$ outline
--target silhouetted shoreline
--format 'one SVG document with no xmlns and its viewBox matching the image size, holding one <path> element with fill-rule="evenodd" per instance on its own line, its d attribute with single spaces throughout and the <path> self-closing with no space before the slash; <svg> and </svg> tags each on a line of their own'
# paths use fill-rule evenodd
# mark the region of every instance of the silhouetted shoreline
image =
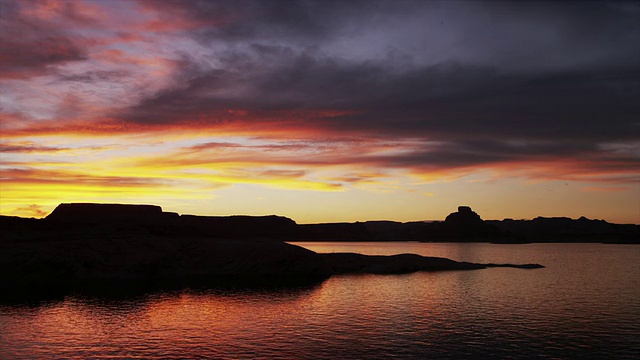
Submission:
<svg viewBox="0 0 640 360">
<path fill-rule="evenodd" d="M 434 242 L 482 242 L 505 243 L 571 242 L 621 243 L 640 244 L 640 225 L 630 224 L 614 224 L 601 220 L 591 220 L 584 217 L 573 219 L 562 217 L 540 217 L 530 220 L 484 220 L 467 206 L 460 206 L 457 212 L 451 213 L 444 221 L 418 222 L 371 221 L 350 223 L 297 224 L 294 220 L 280 216 L 200 216 L 163 212 L 159 206 L 148 205 L 98 204 L 61 204 L 46 218 L 40 219 L 0 216 L 0 224 L 9 239 L 15 238 L 23 241 L 39 232 L 100 227 L 112 227 L 143 230 L 156 235 L 202 236 L 220 238 L 264 238 L 298 242 L 309 241 L 411 241 Z"/>
<path fill-rule="evenodd" d="M 543 267 L 537 264 L 480 264 L 454 261 L 449 259 L 408 254 L 388 256 L 373 256 L 350 253 L 321 254 L 281 241 L 298 232 L 299 226 L 289 219 L 275 216 L 259 217 L 240 216 L 224 217 L 204 217 L 164 213 L 159 207 L 111 204 L 62 204 L 44 220 L 2 217 L 2 240 L 0 244 L 0 287 L 4 297 L 23 294 L 51 294 L 79 291 L 93 292 L 97 290 L 143 288 L 179 288 L 191 286 L 237 284 L 251 286 L 306 286 L 321 282 L 335 274 L 399 274 L 419 271 L 474 270 L 497 266 L 531 269 Z"/>
<path fill-rule="evenodd" d="M 601 220 L 592 220 L 582 217 L 576 220 L 564 217 L 538 217 L 532 220 L 483 220 L 467 206 L 460 206 L 457 212 L 452 213 L 443 221 L 402 223 L 390 221 L 373 221 L 350 223 L 335 223 L 300 225 L 299 238 L 295 241 L 410 241 L 433 242 L 484 242 L 510 244 L 563 242 L 578 243 L 582 242 L 628 244 L 640 244 L 640 226 L 633 224 L 614 224 Z"/>
</svg>

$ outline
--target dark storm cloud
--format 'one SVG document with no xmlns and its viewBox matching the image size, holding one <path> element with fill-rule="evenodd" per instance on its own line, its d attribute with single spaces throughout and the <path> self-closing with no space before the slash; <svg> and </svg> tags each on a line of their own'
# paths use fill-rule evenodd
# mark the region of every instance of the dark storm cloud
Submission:
<svg viewBox="0 0 640 360">
<path fill-rule="evenodd" d="M 332 34 L 338 25 L 345 26 L 347 22 L 360 17 L 371 10 L 388 3 L 372 0 L 360 1 L 272 1 L 248 0 L 229 1 L 191 0 L 156 1 L 152 0 L 136 0 L 139 4 L 148 9 L 156 10 L 163 21 L 171 21 L 170 16 L 180 16 L 188 20 L 194 35 L 200 42 L 207 43 L 214 40 L 239 41 L 259 38 L 263 39 L 268 38 L 308 40 L 320 40 Z"/>
<path fill-rule="evenodd" d="M 226 43 L 236 47 L 246 43 L 276 44 L 323 50 L 347 55 L 378 56 L 380 52 L 395 51 L 418 62 L 434 64 L 448 60 L 497 66 L 501 68 L 544 68 L 622 64 L 633 65 L 640 54 L 638 46 L 640 27 L 640 5 L 632 2 L 541 2 L 417 1 L 285 1 L 251 0 L 230 1 L 184 0 L 164 1 L 138 0 L 144 7 L 155 10 L 160 21 L 177 23 L 195 39 L 205 44 Z"/>
<path fill-rule="evenodd" d="M 388 2 L 285 2 L 255 1 L 227 2 L 176 1 L 143 3 L 162 12 L 178 14 L 194 25 L 186 30 L 198 42 L 212 45 L 215 57 L 184 55 L 172 84 L 119 114 L 120 118 L 137 124 L 156 125 L 199 122 L 213 126 L 241 121 L 246 125 L 261 124 L 329 131 L 390 139 L 414 138 L 444 142 L 448 145 L 394 157 L 389 163 L 410 166 L 423 164 L 460 166 L 546 159 L 591 157 L 605 166 L 635 165 L 639 154 L 629 153 L 612 162 L 610 151 L 599 144 L 638 142 L 640 131 L 640 5 L 629 2 Z"/>
<path fill-rule="evenodd" d="M 209 118 L 214 122 L 228 109 L 252 110 L 257 115 L 254 121 L 260 121 L 260 116 L 278 116 L 279 112 L 295 110 L 330 110 L 351 112 L 340 116 L 292 119 L 312 127 L 326 127 L 337 130 L 370 132 L 382 131 L 404 136 L 452 135 L 461 138 L 467 134 L 477 137 L 514 136 L 518 138 L 593 139 L 607 140 L 629 138 L 638 125 L 640 106 L 636 100 L 640 86 L 640 70 L 630 68 L 571 73 L 531 74 L 501 74 L 494 68 L 447 63 L 399 72 L 384 63 L 352 63 L 281 50 L 279 54 L 229 54 L 223 68 L 203 71 L 196 64 L 185 60 L 174 86 L 160 91 L 131 108 L 125 116 L 128 120 L 143 123 L 167 123 Z"/>
<path fill-rule="evenodd" d="M 575 164 L 567 168 L 568 171 L 577 170 L 585 173 L 587 166 L 593 173 L 618 173 L 628 171 L 630 167 L 640 166 L 640 159 L 636 156 L 613 156 L 599 150 L 596 146 L 586 143 L 573 142 L 569 143 L 516 143 L 508 141 L 467 141 L 461 140 L 417 149 L 399 155 L 377 156 L 369 157 L 368 160 L 379 165 L 383 165 L 387 167 L 441 169 L 471 168 L 478 165 L 530 163 L 543 163 L 566 159 L 575 159 Z"/>
<path fill-rule="evenodd" d="M 17 41 L 5 39 L 0 39 L 2 43 L 2 70 L 0 70 L 0 77 L 5 78 L 25 78 L 46 73 L 48 66 L 59 64 L 69 61 L 86 59 L 84 53 L 67 38 L 58 36 L 50 36 L 30 42 Z"/>
<path fill-rule="evenodd" d="M 120 79 L 125 78 L 131 75 L 131 73 L 127 71 L 115 70 L 110 70 L 106 71 L 100 70 L 95 71 L 89 71 L 79 74 L 59 74 L 57 80 L 57 81 L 76 82 L 84 83 L 105 82 L 116 81 Z"/>
<path fill-rule="evenodd" d="M 20 10 L 29 4 L 3 0 L 0 4 L 0 57 L 1 61 L 0 78 L 26 79 L 32 76 L 43 74 L 50 70 L 48 66 L 61 64 L 71 61 L 88 59 L 85 51 L 60 29 L 36 18 L 24 15 Z M 67 9 L 64 14 L 72 18 L 77 18 L 74 12 Z"/>
</svg>

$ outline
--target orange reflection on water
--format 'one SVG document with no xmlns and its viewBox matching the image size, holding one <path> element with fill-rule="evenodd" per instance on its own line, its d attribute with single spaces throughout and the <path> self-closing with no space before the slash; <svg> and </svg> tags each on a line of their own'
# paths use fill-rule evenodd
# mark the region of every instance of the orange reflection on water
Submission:
<svg viewBox="0 0 640 360">
<path fill-rule="evenodd" d="M 618 354 L 617 358 L 627 358 L 629 345 L 637 344 L 638 285 L 638 249 L 634 246 L 591 244 L 538 244 L 526 245 L 389 243 L 385 244 L 315 244 L 344 252 L 348 246 L 359 247 L 360 252 L 405 252 L 410 248 L 423 255 L 444 256 L 481 262 L 520 262 L 524 259 L 549 265 L 545 269 L 527 270 L 500 268 L 471 271 L 425 272 L 402 275 L 379 275 L 335 276 L 318 285 L 304 288 L 255 289 L 241 288 L 157 293 L 149 295 L 118 298 L 82 298 L 70 296 L 63 300 L 33 307 L 0 305 L 0 358 L 14 359 L 53 358 L 78 359 L 97 358 L 142 358 L 146 359 L 189 358 L 388 358 L 394 356 L 412 358 L 466 358 L 473 346 L 482 359 L 496 351 L 502 351 L 497 358 L 519 358 L 511 355 L 536 354 L 543 349 L 545 358 L 570 358 L 578 352 L 579 356 Z"/>
</svg>

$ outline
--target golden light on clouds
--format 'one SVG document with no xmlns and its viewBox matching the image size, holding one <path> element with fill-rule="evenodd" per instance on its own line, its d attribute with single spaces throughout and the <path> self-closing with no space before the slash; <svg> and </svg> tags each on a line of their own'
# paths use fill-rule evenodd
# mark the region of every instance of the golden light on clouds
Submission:
<svg viewBox="0 0 640 360">
<path fill-rule="evenodd" d="M 604 27 L 598 39 L 576 37 L 578 24 L 567 16 L 562 27 L 532 19 L 530 27 L 543 30 L 525 34 L 511 23 L 497 24 L 514 36 L 506 40 L 478 20 L 465 19 L 465 32 L 456 26 L 460 21 L 441 22 L 442 10 L 430 3 L 397 3 L 391 18 L 381 9 L 367 8 L 355 13 L 339 2 L 312 13 L 292 2 L 289 11 L 309 20 L 303 23 L 273 16 L 277 2 L 244 8 L 234 3 L 221 7 L 209 2 L 119 1 L 2 1 L 0 17 L 0 80 L 0 214 L 42 217 L 60 202 L 114 202 L 158 204 L 173 212 L 204 214 L 279 214 L 304 222 L 386 219 L 402 221 L 442 219 L 460 204 L 470 205 L 485 218 L 531 218 L 539 215 L 601 218 L 616 222 L 640 222 L 640 192 L 637 84 L 633 80 L 638 68 L 628 30 L 636 18 L 621 9 L 600 4 Z M 550 31 L 561 44 L 552 57 L 543 57 Z M 473 3 L 447 4 L 457 10 L 446 14 L 462 19 Z M 517 39 L 526 34 L 529 46 L 523 48 Z M 483 46 L 450 47 L 449 43 L 479 44 Z M 370 23 L 373 18 L 387 19 L 381 23 Z"/>
</svg>

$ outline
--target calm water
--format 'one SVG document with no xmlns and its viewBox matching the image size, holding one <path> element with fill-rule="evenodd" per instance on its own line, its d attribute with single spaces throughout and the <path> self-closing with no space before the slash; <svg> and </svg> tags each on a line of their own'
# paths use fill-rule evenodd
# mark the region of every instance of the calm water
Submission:
<svg viewBox="0 0 640 360">
<path fill-rule="evenodd" d="M 421 359 L 498 358 L 529 359 L 569 358 L 640 359 L 640 246 L 592 244 L 542 244 L 520 245 L 390 243 L 305 243 L 301 245 L 319 252 L 349 251 L 373 254 L 415 253 L 476 262 L 542 263 L 546 269 L 526 270 L 502 268 L 479 270 L 378 276 L 368 275 L 334 277 L 313 288 L 278 290 L 225 289 L 156 293 L 122 299 L 69 296 L 60 301 L 27 305 L 0 305 L 0 359 L 64 358 L 69 359 L 107 358 L 136 358 L 153 359 L 182 358 L 385 359 L 394 358 Z"/>
</svg>

